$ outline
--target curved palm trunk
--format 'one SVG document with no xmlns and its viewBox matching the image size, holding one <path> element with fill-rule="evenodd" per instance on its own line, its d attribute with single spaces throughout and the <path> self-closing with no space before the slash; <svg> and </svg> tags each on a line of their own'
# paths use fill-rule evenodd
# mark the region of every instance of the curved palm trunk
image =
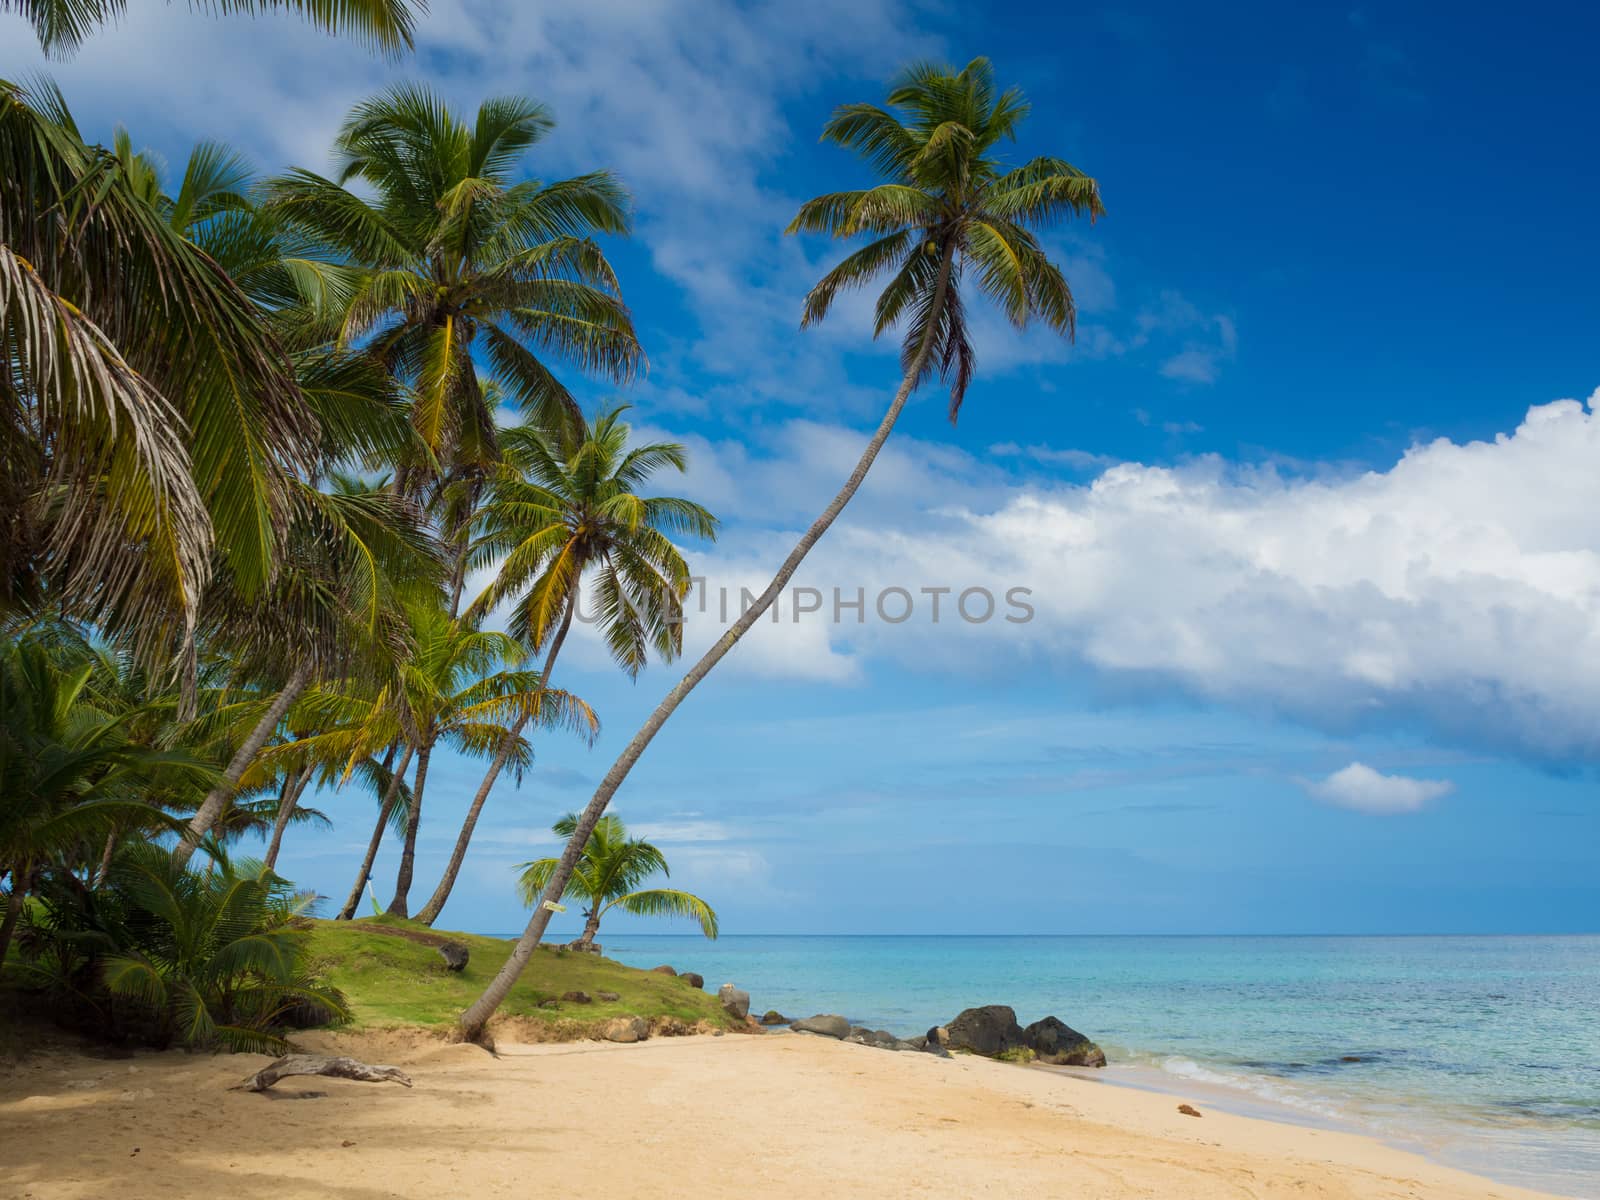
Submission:
<svg viewBox="0 0 1600 1200">
<path fill-rule="evenodd" d="M 25 879 L 28 872 L 20 868 L 14 868 L 12 872 L 12 887 L 8 900 L 3 921 L 0 921 L 0 963 L 3 963 L 23 909 L 26 890 Z"/>
<path fill-rule="evenodd" d="M 468 1040 L 476 1040 L 513 986 L 540 941 L 552 914 L 545 904 L 559 901 L 583 852 L 583 848 L 610 801 L 653 738 L 687 696 L 771 607 L 813 546 L 824 535 L 857 492 L 886 441 L 929 360 L 935 333 L 944 309 L 953 262 L 954 246 L 948 242 L 944 248 L 925 333 L 885 414 L 849 477 L 825 510 L 805 532 L 751 608 L 744 612 L 664 698 L 607 772 L 579 820 L 556 869 L 513 952 L 482 995 L 459 1017 L 459 1033 Z"/>
<path fill-rule="evenodd" d="M 201 840 L 215 824 L 233 795 L 239 779 L 266 743 L 289 708 L 310 683 L 313 671 L 310 661 L 302 661 L 295 669 L 262 718 L 240 746 L 229 763 L 222 782 L 212 789 L 193 818 L 172 854 L 173 864 L 180 867 L 186 865 Z"/>
<path fill-rule="evenodd" d="M 432 742 L 421 747 L 417 755 L 417 767 L 408 814 L 403 848 L 396 883 L 396 893 L 387 910 L 388 914 L 404 918 L 408 916 L 408 896 L 414 873 L 416 841 L 420 824 L 420 814 L 429 762 L 431 758 Z"/>
<path fill-rule="evenodd" d="M 336 920 L 352 920 L 362 892 L 371 875 L 376 856 L 389 822 L 389 812 L 400 783 L 412 759 L 414 749 L 408 746 L 380 801 L 377 820 L 363 861 L 347 900 L 337 916 Z"/>
<path fill-rule="evenodd" d="M 456 882 L 482 809 L 518 737 L 529 720 L 525 717 L 518 720 L 508 733 L 482 781 L 469 808 L 447 867 L 433 895 L 415 919 L 430 926 L 440 915 Z M 563 618 L 548 651 L 541 679 L 541 690 L 548 688 L 552 670 L 573 618 L 575 600 L 569 599 Z"/>
<path fill-rule="evenodd" d="M 287 779 L 276 816 L 273 833 L 264 860 L 264 865 L 269 869 L 275 868 L 286 828 L 313 773 L 315 767 L 307 766 L 298 777 Z"/>
<path fill-rule="evenodd" d="M 596 903 L 595 908 L 586 914 L 586 921 L 584 929 L 577 943 L 581 948 L 587 948 L 592 945 L 599 928 L 601 912 L 600 904 Z"/>
</svg>

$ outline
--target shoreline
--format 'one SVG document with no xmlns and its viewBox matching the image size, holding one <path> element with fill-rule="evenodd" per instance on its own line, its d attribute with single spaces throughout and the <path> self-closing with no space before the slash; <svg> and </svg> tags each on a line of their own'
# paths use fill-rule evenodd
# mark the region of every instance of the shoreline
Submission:
<svg viewBox="0 0 1600 1200">
<path fill-rule="evenodd" d="M 1554 1194 L 1499 1184 L 1358 1134 L 1235 1115 L 1194 1093 L 1201 1118 L 1179 1114 L 1175 1096 L 1061 1069 L 1022 1068 L 977 1058 L 888 1053 L 805 1035 L 664 1038 L 633 1045 L 586 1042 L 532 1045 L 502 1043 L 496 1056 L 414 1030 L 298 1035 L 298 1045 L 401 1066 L 415 1077 L 415 1089 L 320 1079 L 285 1081 L 268 1097 L 226 1090 L 269 1059 L 258 1055 L 206 1056 L 167 1051 L 104 1059 L 79 1050 L 46 1050 L 0 1070 L 0 1117 L 9 1132 L 0 1156 L 18 1197 L 201 1195 L 224 1190 L 236 1199 L 338 1196 L 347 1200 L 450 1195 L 525 1196 L 528 1190 L 621 1196 L 957 1196 L 1026 1194 L 1112 1200 L 1148 1195 L 1375 1200 L 1400 1195 L 1442 1200 L 1549 1200 Z"/>
<path fill-rule="evenodd" d="M 1581 981 L 1600 948 L 1595 937 L 1532 938 L 1233 937 L 1012 936 L 949 938 L 932 935 L 779 936 L 732 935 L 710 948 L 683 934 L 614 935 L 608 951 L 627 963 L 681 957 L 709 975 L 737 979 L 755 998 L 754 1008 L 844 1013 L 851 1023 L 906 1035 L 946 1021 L 964 1006 L 998 1000 L 1015 1007 L 1020 1023 L 1053 1012 L 1105 1047 L 1108 1079 L 1174 1096 L 1200 1095 L 1233 1113 L 1314 1128 L 1348 1131 L 1513 1185 L 1600 1200 L 1600 1115 L 1582 1076 L 1582 1048 L 1593 1040 L 1576 1016 Z M 1547 1003 L 1557 994 L 1570 997 L 1564 1008 Z M 1329 1012 L 1316 998 L 1333 992 Z"/>
<path fill-rule="evenodd" d="M 1418 1104 L 1408 1109 L 1403 1125 L 1388 1131 L 1377 1127 L 1379 1123 L 1356 1114 L 1332 1112 L 1271 1098 L 1240 1084 L 1189 1078 L 1169 1073 L 1156 1066 L 1113 1061 L 1107 1068 L 1097 1070 L 1036 1064 L 1032 1068 L 1107 1086 L 1202 1103 L 1241 1118 L 1365 1138 L 1446 1168 L 1463 1171 L 1508 1187 L 1520 1187 L 1575 1200 L 1584 1200 L 1578 1193 L 1565 1190 L 1564 1179 L 1513 1177 L 1525 1173 L 1507 1169 L 1506 1162 L 1468 1136 L 1473 1132 L 1492 1141 L 1516 1136 L 1513 1126 L 1474 1127 Z M 1456 1147 L 1477 1145 L 1477 1155 L 1459 1153 Z"/>
</svg>

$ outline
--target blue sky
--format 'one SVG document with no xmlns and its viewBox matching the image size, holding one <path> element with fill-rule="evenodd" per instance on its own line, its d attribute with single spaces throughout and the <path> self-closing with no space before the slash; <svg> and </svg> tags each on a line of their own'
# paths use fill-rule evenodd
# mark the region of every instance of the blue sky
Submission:
<svg viewBox="0 0 1600 1200">
<path fill-rule="evenodd" d="M 987 56 L 1035 105 L 1016 154 L 1057 153 L 1100 178 L 1109 218 L 1049 235 L 1081 302 L 1078 345 L 979 323 L 979 376 L 955 429 L 931 390 L 911 408 L 873 479 L 801 576 L 810 587 L 1032 589 L 1032 622 L 802 622 L 763 625 L 674 719 L 627 783 L 616 809 L 665 845 L 680 881 L 712 899 L 730 932 L 1319 932 L 1593 930 L 1600 927 L 1595 760 L 1600 759 L 1600 421 L 1586 402 L 1600 384 L 1590 61 L 1600 19 L 1576 6 L 1475 7 L 1278 5 L 1085 7 L 1050 15 L 1031 5 L 922 5 L 893 0 L 750 5 L 640 1 L 554 6 L 436 0 L 413 59 L 388 64 L 278 18 L 225 23 L 154 5 L 50 70 L 93 137 L 120 123 L 176 163 L 197 138 L 229 139 L 265 170 L 317 166 L 346 107 L 390 78 L 426 78 L 462 106 L 503 91 L 546 99 L 561 123 L 532 166 L 546 176 L 610 165 L 635 192 L 637 236 L 612 248 L 653 366 L 626 398 L 640 427 L 687 442 L 693 465 L 679 486 L 725 518 L 718 546 L 690 548 L 713 587 L 758 583 L 842 477 L 896 382 L 892 350 L 869 342 L 861 305 L 844 305 L 823 331 L 798 333 L 799 298 L 837 250 L 780 237 L 799 200 L 865 180 L 861 166 L 815 139 L 833 105 L 881 98 L 883 81 L 907 58 Z M 521 787 L 498 790 L 444 924 L 493 931 L 520 928 L 511 864 L 549 849 L 548 822 L 581 803 L 614 754 L 676 675 L 658 665 L 629 685 L 581 635 L 558 670 L 605 722 L 596 748 L 551 740 Z M 369 826 L 366 798 L 323 796 L 335 832 L 292 836 L 282 866 L 302 882 L 342 897 Z M 434 765 L 418 877 L 430 889 L 478 771 L 454 760 Z M 14 18 L 0 18 L 0 74 L 15 77 L 46 66 Z M 692 648 L 716 633 L 708 619 L 690 622 Z"/>
</svg>

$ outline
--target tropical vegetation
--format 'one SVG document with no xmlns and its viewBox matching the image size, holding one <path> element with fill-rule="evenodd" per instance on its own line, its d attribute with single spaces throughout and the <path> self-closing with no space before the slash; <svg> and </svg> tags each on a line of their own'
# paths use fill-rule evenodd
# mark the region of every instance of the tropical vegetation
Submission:
<svg viewBox="0 0 1600 1200">
<path fill-rule="evenodd" d="M 622 819 L 610 813 L 600 820 L 585 845 L 582 858 L 561 896 L 584 903 L 585 926 L 573 948 L 588 948 L 593 944 L 604 915 L 613 908 L 638 916 L 676 916 L 694 920 L 709 939 L 717 937 L 718 923 L 715 912 L 703 898 L 678 889 L 641 887 L 655 875 L 671 876 L 663 851 L 643 837 L 630 836 Z M 529 906 L 540 902 L 561 861 L 547 856 L 521 865 L 520 888 L 524 900 Z M 570 839 L 578 824 L 578 815 L 568 813 L 551 827 L 558 837 Z"/>
<path fill-rule="evenodd" d="M 399 844 L 384 924 L 410 916 L 424 826 L 438 824 L 438 754 L 483 762 L 446 866 L 406 936 L 438 922 L 466 868 L 476 830 L 502 774 L 521 778 L 551 738 L 595 739 L 601 714 L 552 682 L 562 651 L 581 622 L 626 678 L 681 654 L 691 550 L 717 536 L 717 518 L 693 500 L 659 491 L 660 479 L 690 468 L 683 445 L 635 437 L 623 405 L 586 403 L 582 386 L 625 387 L 648 365 L 607 246 L 631 234 L 631 197 L 605 168 L 549 180 L 530 173 L 554 116 L 528 97 L 495 97 L 462 114 L 424 85 L 399 84 L 352 107 L 335 136 L 330 174 L 294 167 L 262 180 L 228 145 L 201 143 L 173 175 L 122 129 L 104 146 L 86 138 L 58 90 L 0 81 L 0 604 L 0 969 L 84 1024 L 159 1043 L 271 1048 L 296 1021 L 343 1019 L 351 1007 L 315 964 L 316 941 L 354 928 L 386 838 Z M 757 598 L 669 691 L 604 776 L 588 805 L 556 823 L 562 854 L 525 865 L 519 884 L 533 911 L 521 939 L 458 978 L 461 1032 L 474 1038 L 514 993 L 562 896 L 584 904 L 588 944 L 608 911 L 683 917 L 716 936 L 713 909 L 691 893 L 647 886 L 666 859 L 605 810 L 636 762 L 679 705 L 763 615 L 857 491 L 916 388 L 938 377 L 955 421 L 974 374 L 968 303 L 983 296 L 1014 325 L 1073 335 L 1073 294 L 1039 236 L 1057 221 L 1101 214 L 1096 182 L 1061 159 L 1001 160 L 1028 107 L 980 58 L 960 70 L 918 64 L 893 85 L 886 106 L 846 104 L 823 137 L 862 156 L 882 182 L 806 202 L 788 232 L 860 242 L 804 298 L 801 328 L 821 322 L 846 290 L 876 286 L 873 333 L 901 338 L 901 382 L 849 478 Z M 280 874 L 316 831 L 352 814 L 372 830 L 336 927 L 310 924 L 313 901 Z M 390 51 L 408 45 L 415 6 L 403 0 L 285 3 L 194 6 L 246 12 L 285 8 Z M 31 22 L 47 49 L 67 54 L 124 6 L 87 0 L 0 0 Z"/>
<path fill-rule="evenodd" d="M 978 57 L 958 72 L 935 64 L 915 64 L 890 88 L 887 108 L 865 103 L 841 106 L 825 126 L 823 138 L 858 153 L 884 180 L 874 187 L 822 195 L 804 204 L 787 231 L 822 234 L 838 240 L 867 239 L 811 288 L 803 306 L 801 328 L 821 322 L 841 292 L 886 279 L 875 305 L 874 335 L 901 330 L 901 383 L 845 484 L 791 550 L 768 585 L 667 694 L 604 775 L 549 877 L 541 901 L 554 901 L 565 892 L 610 801 L 644 751 L 679 705 L 771 607 L 807 555 L 858 491 L 916 387 L 936 376 L 948 386 L 950 420 L 955 422 L 975 369 L 964 285 L 992 301 L 1019 331 L 1035 321 L 1069 338 L 1074 334 L 1076 309 L 1068 281 L 1046 253 L 1035 231 L 1067 218 L 1100 216 L 1103 210 L 1096 181 L 1062 159 L 1041 156 L 1009 169 L 997 155 L 1029 111 L 1018 89 L 998 89 L 989 60 Z M 538 902 L 515 952 L 484 994 L 461 1018 L 462 1035 L 475 1039 L 498 1007 L 549 924 L 551 909 Z"/>
</svg>

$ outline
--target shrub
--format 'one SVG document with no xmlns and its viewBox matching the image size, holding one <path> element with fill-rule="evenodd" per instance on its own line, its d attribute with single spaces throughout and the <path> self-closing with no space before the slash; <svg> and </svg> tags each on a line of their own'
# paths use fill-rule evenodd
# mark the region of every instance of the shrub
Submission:
<svg viewBox="0 0 1600 1200">
<path fill-rule="evenodd" d="M 218 863 L 203 872 L 173 865 L 168 854 L 154 845 L 128 847 L 115 861 L 104 885 L 91 892 L 75 880 L 57 880 L 41 893 L 24 940 L 23 981 L 64 1001 L 57 1012 L 95 1034 L 156 1044 L 280 1053 L 286 1045 L 279 1030 L 290 1024 L 341 1023 L 350 1018 L 343 995 L 318 981 L 309 966 L 309 926 L 302 915 L 310 899 L 295 894 L 292 885 L 256 862 Z"/>
</svg>

